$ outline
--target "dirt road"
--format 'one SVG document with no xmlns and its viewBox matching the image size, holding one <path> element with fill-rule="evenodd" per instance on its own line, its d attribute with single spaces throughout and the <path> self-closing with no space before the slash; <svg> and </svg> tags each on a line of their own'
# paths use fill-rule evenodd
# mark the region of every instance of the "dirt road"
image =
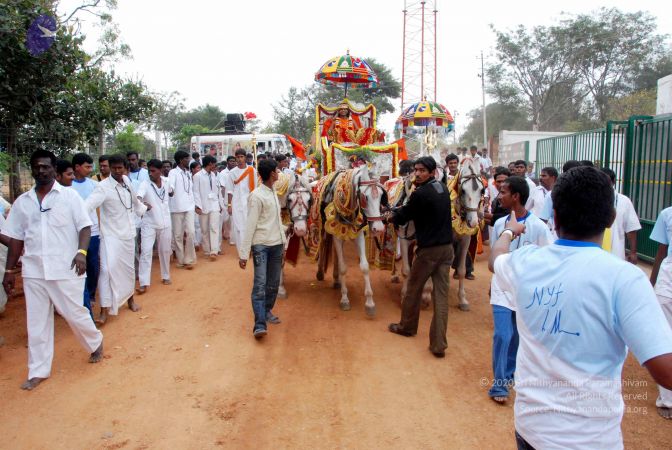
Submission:
<svg viewBox="0 0 672 450">
<path fill-rule="evenodd" d="M 419 335 L 410 339 L 388 333 L 386 324 L 399 320 L 398 285 L 389 283 L 389 272 L 372 271 L 372 282 L 378 309 L 375 320 L 365 318 L 361 277 L 354 263 L 349 274 L 353 310 L 344 313 L 338 309 L 339 292 L 332 289 L 330 280 L 315 282 L 314 267 L 305 260 L 285 273 L 290 299 L 279 301 L 275 311 L 282 319 L 261 342 L 251 338 L 252 315 L 249 298 L 253 270 L 240 271 L 232 249 L 227 247 L 227 254 L 214 263 L 202 259 L 193 271 L 173 269 L 173 286 L 153 285 L 147 294 L 138 298 L 144 309 L 135 314 L 126 309 L 104 326 L 106 358 L 102 364 L 91 365 L 60 317 L 56 324 L 56 353 L 51 378 L 31 393 L 18 389 L 27 372 L 25 309 L 23 299 L 12 300 L 0 322 L 0 333 L 7 341 L 0 351 L 0 448 L 16 449 L 277 448 L 417 449 L 514 448 L 512 403 L 501 407 L 488 399 L 483 381 L 491 377 L 490 355 L 492 325 L 490 309 L 486 299 L 489 278 L 483 257 L 476 267 L 477 280 L 466 283 L 473 311 L 465 313 L 456 309 L 455 289 L 452 285 L 447 358 L 438 360 L 427 351 L 430 311 L 422 312 Z M 666 448 L 672 441 L 672 424 L 659 418 L 655 411 L 656 385 L 631 358 L 624 371 L 626 404 L 623 432 L 627 448 Z M 154 268 L 154 282 L 158 281 L 158 267 Z"/>
</svg>

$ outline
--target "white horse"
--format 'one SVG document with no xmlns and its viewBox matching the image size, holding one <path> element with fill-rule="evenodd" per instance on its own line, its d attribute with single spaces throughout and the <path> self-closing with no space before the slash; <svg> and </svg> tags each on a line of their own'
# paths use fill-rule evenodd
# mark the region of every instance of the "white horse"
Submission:
<svg viewBox="0 0 672 450">
<path fill-rule="evenodd" d="M 369 276 L 369 264 L 367 259 L 364 227 L 368 223 L 370 232 L 375 236 L 381 236 L 384 231 L 380 209 L 381 201 L 385 192 L 383 187 L 377 180 L 371 180 L 367 166 L 363 166 L 359 168 L 342 171 L 335 175 L 329 186 L 325 186 L 321 205 L 314 205 L 319 208 L 324 221 L 321 232 L 324 241 L 320 251 L 317 279 L 322 281 L 327 264 L 330 249 L 329 238 L 333 238 L 336 260 L 334 264 L 334 287 L 341 289 L 340 309 L 346 311 L 351 309 L 346 280 L 347 269 L 343 246 L 345 240 L 354 240 L 358 249 L 359 265 L 364 276 L 365 312 L 372 318 L 375 314 L 375 304 Z"/>
<path fill-rule="evenodd" d="M 287 210 L 293 227 L 291 233 L 299 238 L 305 238 L 308 229 L 307 224 L 307 220 L 309 216 L 310 205 L 312 194 L 308 179 L 293 172 L 290 172 L 287 189 L 284 193 L 278 193 L 278 198 L 281 208 Z M 278 291 L 278 298 L 287 299 L 287 292 L 284 286 L 284 266 L 281 272 L 280 283 Z"/>
<path fill-rule="evenodd" d="M 483 215 L 483 196 L 485 188 L 485 183 L 480 172 L 480 164 L 476 159 L 466 158 L 461 163 L 456 178 L 448 182 L 448 186 L 453 188 L 458 193 L 452 204 L 453 217 L 458 219 L 453 221 L 453 239 L 458 242 L 458 250 L 455 256 L 458 262 L 457 269 L 459 280 L 458 297 L 460 310 L 468 311 L 470 306 L 465 294 L 464 283 L 466 272 L 466 258 L 471 238 L 478 230 L 479 222 Z"/>
</svg>

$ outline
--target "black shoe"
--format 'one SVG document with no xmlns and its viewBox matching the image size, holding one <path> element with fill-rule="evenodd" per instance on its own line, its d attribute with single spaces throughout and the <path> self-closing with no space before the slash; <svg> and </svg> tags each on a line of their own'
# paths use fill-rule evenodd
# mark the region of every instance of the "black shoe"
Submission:
<svg viewBox="0 0 672 450">
<path fill-rule="evenodd" d="M 445 356 L 445 351 L 435 352 L 432 351 L 432 354 L 437 358 L 444 358 Z"/>
<path fill-rule="evenodd" d="M 266 321 L 272 324 L 280 324 L 281 322 L 280 318 L 276 316 L 271 313 L 268 313 L 266 317 Z"/>
<path fill-rule="evenodd" d="M 267 335 L 267 331 L 268 330 L 259 328 L 254 330 L 253 334 L 256 339 L 260 339 Z"/>
<path fill-rule="evenodd" d="M 475 280 L 475 275 L 474 277 L 473 273 L 469 273 L 465 275 L 465 278 L 468 280 Z"/>
<path fill-rule="evenodd" d="M 388 326 L 388 330 L 393 333 L 398 334 L 402 336 L 409 337 L 411 337 L 415 335 L 415 333 L 408 332 L 402 329 L 400 324 L 396 323 L 393 323 Z"/>
</svg>

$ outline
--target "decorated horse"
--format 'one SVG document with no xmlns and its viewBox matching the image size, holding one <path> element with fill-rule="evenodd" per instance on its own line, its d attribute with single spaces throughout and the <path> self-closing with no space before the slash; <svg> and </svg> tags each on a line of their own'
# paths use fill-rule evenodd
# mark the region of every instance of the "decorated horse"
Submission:
<svg viewBox="0 0 672 450">
<path fill-rule="evenodd" d="M 343 249 L 345 241 L 354 241 L 358 249 L 359 265 L 364 277 L 365 311 L 372 318 L 375 314 L 375 304 L 369 276 L 369 263 L 367 258 L 365 232 L 367 228 L 373 236 L 380 236 L 384 230 L 380 210 L 381 202 L 386 194 L 384 188 L 378 181 L 371 179 L 368 167 L 365 165 L 354 169 L 338 170 L 329 173 L 317 182 L 316 191 L 310 211 L 309 232 L 309 245 L 311 257 L 318 262 L 317 280 L 323 280 L 333 245 L 336 257 L 334 264 L 334 287 L 341 289 L 340 309 L 346 311 L 351 309 L 346 280 L 347 268 Z"/>
<path fill-rule="evenodd" d="M 278 179 L 274 184 L 274 188 L 280 204 L 283 225 L 293 225 L 285 255 L 285 261 L 295 265 L 298 256 L 300 244 L 307 234 L 308 227 L 307 222 L 309 215 L 312 192 L 307 178 L 292 172 L 288 173 L 281 173 Z M 282 269 L 278 294 L 278 298 L 287 298 L 287 292 L 284 286 L 284 268 Z"/>
<path fill-rule="evenodd" d="M 480 164 L 477 159 L 465 158 L 460 164 L 457 175 L 447 183 L 451 196 L 451 202 L 453 239 L 458 242 L 458 249 L 455 257 L 458 261 L 457 272 L 459 278 L 458 297 L 460 310 L 468 311 L 470 307 L 464 289 L 464 281 L 466 273 L 466 259 L 471 237 L 478 233 L 480 224 L 483 217 L 483 210 L 484 206 L 483 199 L 486 183 L 480 172 Z"/>
</svg>

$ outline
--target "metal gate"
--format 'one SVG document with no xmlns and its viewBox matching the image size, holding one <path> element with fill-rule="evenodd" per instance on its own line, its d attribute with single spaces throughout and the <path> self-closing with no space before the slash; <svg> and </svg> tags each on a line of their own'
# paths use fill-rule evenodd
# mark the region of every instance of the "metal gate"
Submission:
<svg viewBox="0 0 672 450">
<path fill-rule="evenodd" d="M 652 228 L 660 211 L 672 203 L 672 115 L 654 116 L 633 116 L 627 121 L 609 121 L 605 128 L 577 133 L 570 135 L 539 140 L 537 144 L 537 173 L 544 167 L 551 166 L 561 170 L 563 164 L 569 160 L 590 160 L 597 166 L 611 168 L 617 174 L 616 189 L 631 199 L 640 219 L 642 229 L 638 234 L 638 255 L 645 260 L 652 261 L 655 257 L 658 245 L 649 239 Z"/>
</svg>

